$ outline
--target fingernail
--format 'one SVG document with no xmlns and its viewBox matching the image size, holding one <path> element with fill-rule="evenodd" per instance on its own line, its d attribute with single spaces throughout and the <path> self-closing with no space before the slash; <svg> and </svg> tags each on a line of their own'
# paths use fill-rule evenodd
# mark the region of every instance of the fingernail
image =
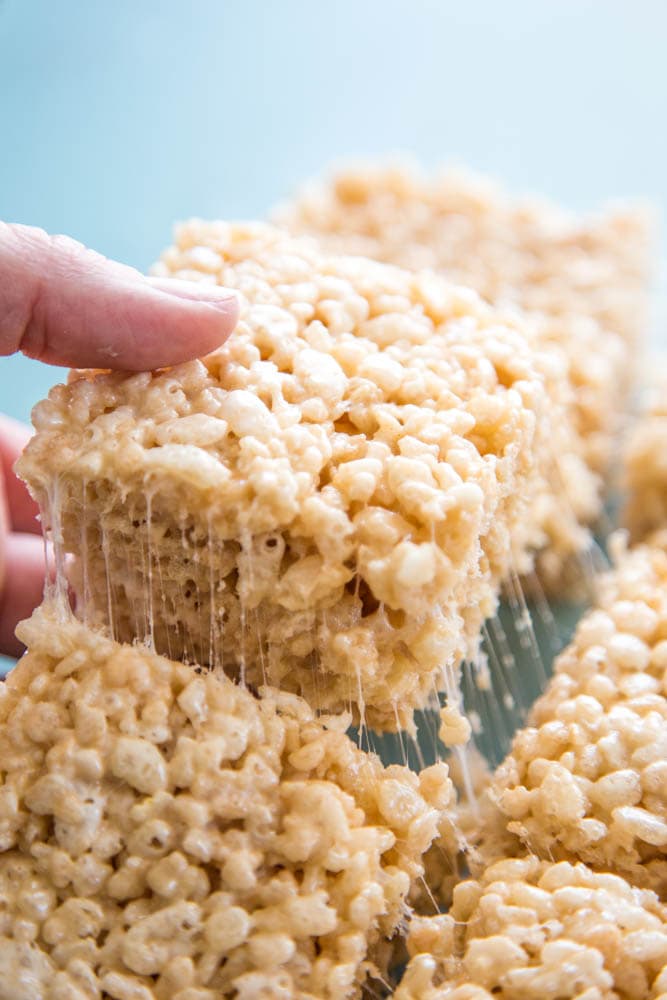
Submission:
<svg viewBox="0 0 667 1000">
<path fill-rule="evenodd" d="M 206 282 L 189 281 L 173 278 L 161 278 L 153 277 L 148 279 L 151 286 L 157 290 L 180 299 L 203 302 L 216 306 L 228 306 L 236 300 L 236 293 L 228 288 Z"/>
</svg>

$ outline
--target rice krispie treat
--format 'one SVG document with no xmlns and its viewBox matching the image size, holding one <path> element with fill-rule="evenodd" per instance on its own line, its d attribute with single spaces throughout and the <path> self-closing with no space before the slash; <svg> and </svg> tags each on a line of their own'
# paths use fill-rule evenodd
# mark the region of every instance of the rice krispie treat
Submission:
<svg viewBox="0 0 667 1000">
<path fill-rule="evenodd" d="M 510 754 L 496 772 L 492 795 L 508 821 L 508 831 L 520 837 L 528 849 L 547 859 L 579 859 L 598 869 L 610 869 L 625 875 L 636 885 L 645 885 L 667 895 L 667 535 L 661 535 L 646 545 L 626 552 L 616 546 L 616 567 L 601 579 L 597 607 L 582 618 L 572 642 L 557 660 L 553 679 L 531 712 L 530 725 L 516 734 Z"/>
<path fill-rule="evenodd" d="M 141 647 L 122 646 L 73 621 L 59 622 L 46 607 L 19 628 L 29 651 L 0 690 L 0 996 L 18 1000 L 217 1000 L 224 996 L 247 1000 L 264 997 L 330 1000 L 358 996 L 378 941 L 391 937 L 406 914 L 409 889 L 423 874 L 422 857 L 454 803 L 454 792 L 445 764 L 436 764 L 418 776 L 401 766 L 383 768 L 377 756 L 361 752 L 344 733 L 346 718 L 320 718 L 298 697 L 265 689 L 258 698 L 226 678 L 162 658 Z"/>
<path fill-rule="evenodd" d="M 511 196 L 492 180 L 481 175 L 451 169 L 428 177 L 411 165 L 379 163 L 342 169 L 320 182 L 311 182 L 292 203 L 281 206 L 275 216 L 295 231 L 319 234 L 335 251 L 359 254 L 414 270 L 432 269 L 446 272 L 455 282 L 477 288 L 487 299 L 554 316 L 591 317 L 630 344 L 637 344 L 645 331 L 648 304 L 646 299 L 651 219 L 640 206 L 617 206 L 598 216 L 579 218 L 542 199 Z"/>
<path fill-rule="evenodd" d="M 161 372 L 131 375 L 78 371 L 33 411 L 36 433 L 20 463 L 20 471 L 41 505 L 58 550 L 77 554 L 79 616 L 108 625 L 115 639 L 147 638 L 163 654 L 225 669 L 255 686 L 266 682 L 303 695 L 313 707 L 334 711 L 349 707 L 376 729 L 411 728 L 413 708 L 424 705 L 444 678 L 477 644 L 482 620 L 495 612 L 499 581 L 513 568 L 525 568 L 542 535 L 531 504 L 542 488 L 534 454 L 551 429 L 539 418 L 543 382 L 522 332 L 467 290 L 456 289 L 435 275 L 416 275 L 360 258 L 323 258 L 314 241 L 294 239 L 268 226 L 192 222 L 178 230 L 176 245 L 165 253 L 159 273 L 223 284 L 239 291 L 242 320 L 228 343 L 204 359 Z"/>
<path fill-rule="evenodd" d="M 524 309 L 534 336 L 547 355 L 548 390 L 553 404 L 559 408 L 558 437 L 554 439 L 550 474 L 553 502 L 543 499 L 550 540 L 541 568 L 547 582 L 558 580 L 561 565 L 587 541 L 584 533 L 573 534 L 562 514 L 568 506 L 582 525 L 592 522 L 601 510 L 598 475 L 606 471 L 626 389 L 632 373 L 638 341 L 647 321 L 648 218 L 636 209 L 618 209 L 596 218 L 579 220 L 547 203 L 512 198 L 486 179 L 452 171 L 429 178 L 412 169 L 379 165 L 343 170 L 320 183 L 311 184 L 298 199 L 276 211 L 276 219 L 296 233 L 314 233 L 329 250 L 362 254 L 412 269 L 430 268 L 473 288 L 494 304 Z"/>
<path fill-rule="evenodd" d="M 647 393 L 643 403 L 641 414 L 630 429 L 624 455 L 622 485 L 626 495 L 623 518 L 634 540 L 642 540 L 648 533 L 667 526 L 667 366 L 664 359 L 654 361 L 654 374 L 656 368 L 661 374 Z"/>
<path fill-rule="evenodd" d="M 646 1000 L 663 997 L 667 982 L 667 909 L 652 892 L 634 887 L 617 875 L 595 873 L 583 864 L 551 863 L 530 857 L 500 861 L 488 868 L 478 880 L 461 882 L 455 889 L 452 907 L 447 915 L 411 919 L 408 948 L 412 957 L 394 996 L 395 1000 L 489 1000 L 493 997 L 520 1000 Z"/>
</svg>

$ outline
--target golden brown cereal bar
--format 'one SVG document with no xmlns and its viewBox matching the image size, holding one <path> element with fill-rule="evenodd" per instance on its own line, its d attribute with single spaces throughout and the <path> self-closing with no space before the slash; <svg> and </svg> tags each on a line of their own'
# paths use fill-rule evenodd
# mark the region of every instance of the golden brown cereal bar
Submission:
<svg viewBox="0 0 667 1000">
<path fill-rule="evenodd" d="M 295 240 L 268 226 L 193 222 L 179 229 L 176 245 L 163 256 L 161 273 L 224 284 L 240 292 L 241 322 L 229 342 L 205 359 L 168 371 L 131 375 L 79 372 L 33 412 L 37 431 L 19 467 L 42 506 L 58 547 L 78 556 L 79 612 L 86 620 L 106 622 L 116 639 L 146 638 L 168 656 L 218 666 L 256 686 L 266 682 L 303 695 L 315 707 L 335 711 L 349 707 L 379 730 L 411 726 L 413 710 L 425 704 L 443 680 L 477 644 L 482 620 L 494 612 L 501 578 L 530 564 L 530 552 L 541 543 L 542 527 L 534 517 L 533 498 L 546 492 L 535 456 L 554 429 L 541 417 L 543 379 L 521 330 L 470 293 L 431 275 L 417 275 L 363 259 L 323 257 L 313 241 Z"/>
<path fill-rule="evenodd" d="M 0 690 L 0 965 L 3 995 L 16 1000 L 82 1000 L 101 996 L 147 1000 L 218 1000 L 225 995 L 247 1000 L 262 996 L 330 1000 L 358 996 L 378 940 L 392 935 L 407 912 L 409 889 L 423 873 L 422 857 L 454 803 L 454 791 L 445 764 L 436 764 L 418 776 L 399 766 L 384 768 L 376 756 L 362 753 L 344 734 L 345 718 L 317 718 L 300 698 L 266 688 L 258 698 L 223 676 L 195 671 L 138 647 L 122 646 L 74 621 L 59 621 L 47 604 L 19 632 L 29 650 Z"/>
</svg>

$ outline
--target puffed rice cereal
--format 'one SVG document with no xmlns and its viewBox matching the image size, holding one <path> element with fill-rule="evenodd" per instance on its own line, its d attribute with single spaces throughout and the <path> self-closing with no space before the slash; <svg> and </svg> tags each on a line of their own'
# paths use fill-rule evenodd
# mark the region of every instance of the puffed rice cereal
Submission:
<svg viewBox="0 0 667 1000">
<path fill-rule="evenodd" d="M 455 888 L 452 907 L 446 915 L 412 918 L 408 940 L 410 960 L 393 1000 L 489 1000 L 493 997 L 521 1000 L 660 1000 L 667 984 L 667 909 L 651 891 L 634 887 L 618 875 L 596 873 L 582 864 L 553 863 L 529 857 L 502 860 L 489 867 L 478 880 L 463 881 Z"/>
<path fill-rule="evenodd" d="M 615 547 L 616 568 L 601 578 L 597 606 L 582 618 L 573 640 L 556 662 L 554 678 L 531 712 L 530 725 L 516 735 L 509 755 L 496 772 L 492 795 L 508 821 L 508 831 L 521 838 L 528 849 L 547 859 L 579 859 L 595 868 L 620 872 L 637 885 L 650 887 L 667 897 L 667 534 L 653 537 L 647 545 L 625 551 L 618 540 Z"/>
<path fill-rule="evenodd" d="M 117 640 L 148 639 L 158 651 L 177 659 L 218 666 L 256 686 L 266 682 L 303 695 L 314 708 L 337 711 L 350 706 L 377 729 L 411 728 L 413 708 L 425 705 L 444 675 L 477 645 L 482 620 L 495 612 L 499 582 L 512 568 L 525 566 L 542 530 L 530 515 L 533 493 L 542 489 L 535 463 L 535 435 L 552 433 L 540 418 L 542 382 L 524 335 L 474 295 L 432 275 L 414 274 L 362 259 L 323 257 L 314 241 L 294 239 L 268 226 L 191 222 L 181 228 L 158 273 L 227 285 L 240 293 L 241 320 L 233 338 L 207 358 L 165 371 L 134 375 L 78 371 L 33 411 L 37 432 L 19 465 L 40 504 L 57 546 L 78 556 L 78 608 L 85 621 L 106 623 Z"/>
<path fill-rule="evenodd" d="M 75 621 L 58 621 L 46 605 L 19 629 L 29 650 L 0 691 L 0 997 L 10 1000 L 244 1000 L 333 1000 L 358 996 L 378 942 L 391 936 L 406 915 L 409 890 L 423 872 L 422 858 L 455 799 L 446 766 L 438 763 L 418 776 L 399 766 L 384 768 L 376 756 L 362 753 L 344 734 L 345 718 L 320 718 L 298 697 L 264 688 L 259 698 L 228 679 L 159 657 L 143 647 L 122 646 Z"/>
<path fill-rule="evenodd" d="M 587 535 L 569 524 L 573 514 L 581 526 L 593 521 L 601 511 L 599 474 L 606 471 L 636 356 L 636 346 L 646 326 L 649 243 L 648 215 L 637 208 L 617 208 L 599 217 L 579 220 L 543 201 L 512 198 L 487 179 L 453 170 L 429 179 L 410 167 L 377 164 L 343 169 L 319 183 L 311 183 L 296 200 L 277 209 L 276 220 L 296 233 L 314 233 L 329 250 L 361 254 L 412 269 L 430 268 L 471 287 L 498 306 L 518 306 L 530 316 L 529 327 L 545 355 L 545 370 L 551 403 L 559 410 L 549 469 L 551 488 L 540 500 L 550 541 L 539 563 L 546 583 L 557 583 L 569 558 L 586 544 Z"/>
</svg>

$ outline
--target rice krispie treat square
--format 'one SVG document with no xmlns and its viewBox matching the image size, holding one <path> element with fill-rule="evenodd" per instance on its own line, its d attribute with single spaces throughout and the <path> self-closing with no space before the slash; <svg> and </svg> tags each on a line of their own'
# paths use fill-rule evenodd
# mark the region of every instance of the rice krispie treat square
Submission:
<svg viewBox="0 0 667 1000">
<path fill-rule="evenodd" d="M 226 678 L 162 658 L 144 648 L 120 645 L 73 620 L 60 621 L 46 605 L 19 629 L 28 651 L 0 689 L 0 994 L 13 1000 L 219 1000 L 224 996 L 253 1000 L 261 996 L 330 1000 L 359 996 L 379 942 L 392 936 L 407 915 L 409 892 L 423 874 L 422 858 L 454 804 L 454 792 L 445 764 L 436 764 L 418 776 L 401 766 L 383 767 L 375 755 L 362 753 L 345 734 L 346 717 L 318 718 L 300 698 L 267 688 L 257 697 Z"/>
<path fill-rule="evenodd" d="M 650 236 L 649 214 L 640 207 L 616 207 L 597 217 L 579 219 L 542 200 L 512 197 L 486 178 L 452 170 L 429 178 L 413 168 L 380 163 L 344 169 L 306 187 L 300 196 L 276 210 L 275 219 L 295 233 L 313 233 L 329 251 L 357 253 L 415 270 L 427 268 L 474 289 L 499 307 L 520 307 L 534 339 L 546 356 L 544 368 L 550 401 L 559 411 L 548 470 L 551 490 L 540 500 L 548 542 L 539 563 L 545 583 L 556 586 L 569 561 L 588 544 L 585 531 L 574 532 L 565 514 L 573 514 L 580 527 L 593 522 L 601 510 L 601 477 L 607 470 L 647 319 Z"/>
<path fill-rule="evenodd" d="M 356 717 L 379 729 L 411 728 L 414 709 L 424 705 L 465 656 L 475 652 L 482 620 L 495 612 L 499 583 L 509 572 L 525 569 L 542 537 L 532 498 L 546 491 L 536 456 L 553 430 L 542 414 L 544 381 L 522 330 L 470 293 L 431 275 L 414 274 L 364 259 L 324 257 L 313 240 L 296 240 L 268 226 L 194 222 L 181 227 L 158 272 L 236 288 L 241 302 L 241 322 L 228 342 L 208 357 L 170 370 L 135 375 L 78 371 L 33 411 L 36 430 L 19 468 L 39 502 L 59 553 L 75 553 L 79 616 L 108 626 L 113 638 L 145 639 L 163 654 L 222 669 L 256 687 L 266 682 L 303 695 L 317 710 L 353 710 Z"/>
</svg>

